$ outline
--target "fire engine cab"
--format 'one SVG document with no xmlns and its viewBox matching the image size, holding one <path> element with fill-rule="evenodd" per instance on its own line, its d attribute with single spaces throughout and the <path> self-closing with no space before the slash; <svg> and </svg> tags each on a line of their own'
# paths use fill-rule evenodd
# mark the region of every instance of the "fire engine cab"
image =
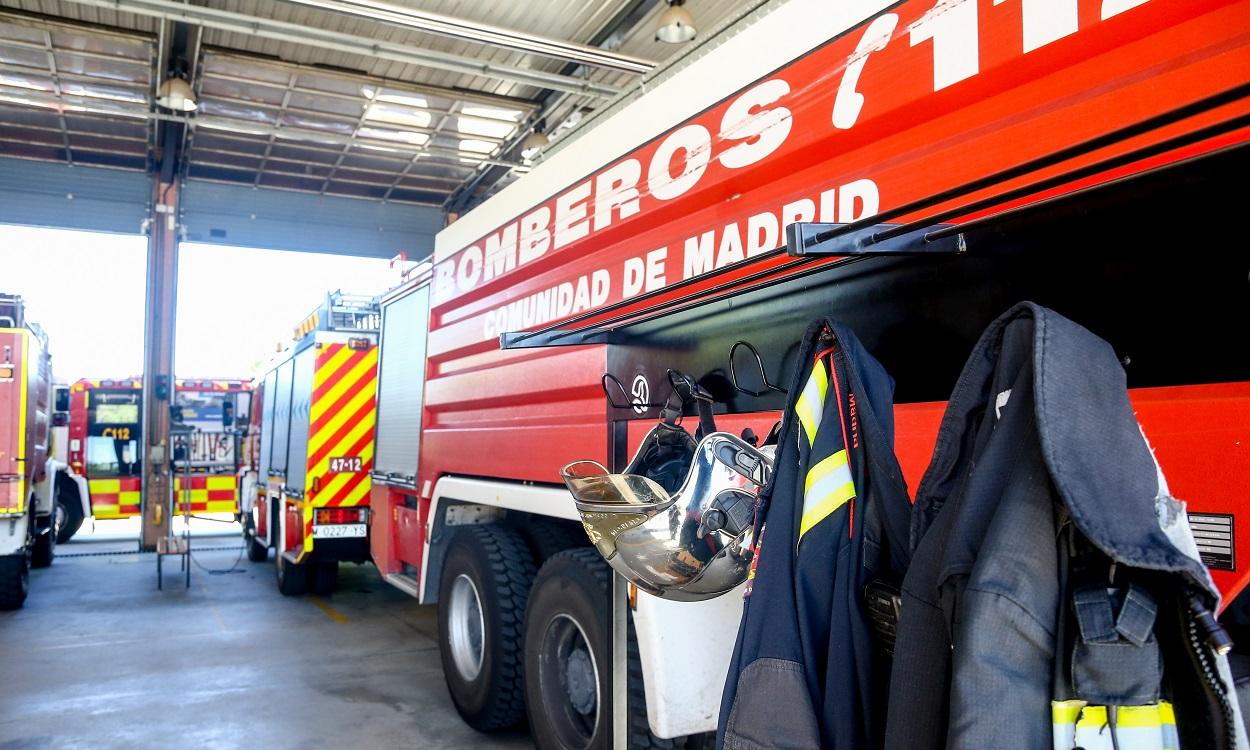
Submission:
<svg viewBox="0 0 1250 750">
<path fill-rule="evenodd" d="M 140 512 L 142 418 L 142 381 L 138 378 L 82 379 L 70 384 L 68 391 L 68 456 L 70 472 L 62 478 L 60 542 L 68 541 L 88 518 L 103 520 L 136 517 Z M 173 404 L 174 416 L 193 430 L 180 434 L 173 448 L 178 514 L 189 501 L 192 514 L 227 514 L 238 517 L 243 433 L 234 424 L 248 425 L 251 400 L 251 383 L 238 379 L 177 379 L 174 384 Z"/>
<path fill-rule="evenodd" d="M 384 298 L 371 526 L 372 557 L 389 583 L 439 608 L 439 642 L 452 701 L 469 724 L 485 731 L 527 720 L 539 747 L 605 747 L 609 735 L 639 748 L 713 730 L 743 601 L 737 592 L 700 603 L 674 603 L 634 589 L 613 599 L 610 573 L 580 528 L 559 468 L 582 458 L 621 470 L 669 396 L 669 369 L 690 375 L 714 397 L 718 430 L 766 435 L 783 407 L 803 328 L 827 315 L 849 325 L 896 381 L 896 451 L 913 490 L 929 458 L 946 399 L 979 334 L 996 316 L 1023 299 L 1049 306 L 1108 340 L 1122 359 L 1138 416 L 1177 497 L 1186 499 L 1203 555 L 1235 612 L 1247 580 L 1250 480 L 1249 249 L 1229 236 L 1225 219 L 1243 210 L 1240 185 L 1250 164 L 1250 0 L 849 0 L 793 0 L 763 6 L 729 38 L 706 45 L 601 114 L 590 129 L 438 235 L 432 262 Z"/>
</svg>

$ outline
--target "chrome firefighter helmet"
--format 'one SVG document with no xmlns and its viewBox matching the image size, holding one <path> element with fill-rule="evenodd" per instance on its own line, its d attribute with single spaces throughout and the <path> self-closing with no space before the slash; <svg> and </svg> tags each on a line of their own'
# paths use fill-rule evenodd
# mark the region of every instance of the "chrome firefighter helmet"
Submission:
<svg viewBox="0 0 1250 750">
<path fill-rule="evenodd" d="M 660 423 L 647 435 L 641 448 L 624 473 L 614 474 L 595 461 L 580 461 L 565 466 L 561 471 L 592 542 L 614 570 L 643 590 L 660 597 L 680 601 L 696 601 L 712 598 L 730 591 L 745 580 L 752 562 L 751 534 L 758 491 L 768 482 L 772 468 L 772 446 L 759 450 L 734 435 L 715 431 L 696 444 L 683 429 Z M 681 485 L 674 490 L 673 466 L 687 466 Z M 665 469 L 654 479 L 650 477 L 658 456 Z"/>
</svg>

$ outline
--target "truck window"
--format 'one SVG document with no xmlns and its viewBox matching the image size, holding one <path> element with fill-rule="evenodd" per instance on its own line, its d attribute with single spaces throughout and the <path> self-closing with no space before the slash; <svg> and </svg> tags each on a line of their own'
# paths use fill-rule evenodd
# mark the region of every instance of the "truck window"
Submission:
<svg viewBox="0 0 1250 750">
<path fill-rule="evenodd" d="M 175 397 L 175 403 L 181 410 L 183 421 L 197 431 L 188 436 L 191 465 L 197 469 L 207 469 L 211 471 L 233 471 L 235 467 L 234 435 L 223 431 L 222 415 L 225 402 L 234 400 L 235 394 L 223 391 L 189 391 L 179 390 Z M 175 447 L 175 461 L 183 461 L 188 458 L 185 444 Z"/>
<path fill-rule="evenodd" d="M 140 476 L 138 456 L 138 440 L 123 440 L 99 436 L 87 436 L 87 475 L 91 478 L 111 478 Z"/>
<path fill-rule="evenodd" d="M 89 395 L 86 452 L 87 476 L 93 478 L 131 477 L 140 475 L 139 442 L 141 429 L 140 412 L 140 392 L 136 390 L 112 391 L 100 390 Z"/>
</svg>

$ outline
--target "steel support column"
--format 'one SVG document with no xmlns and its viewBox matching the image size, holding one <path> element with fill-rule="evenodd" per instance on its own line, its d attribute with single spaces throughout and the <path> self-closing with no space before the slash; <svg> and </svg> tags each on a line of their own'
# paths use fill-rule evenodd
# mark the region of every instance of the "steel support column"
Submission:
<svg viewBox="0 0 1250 750">
<path fill-rule="evenodd" d="M 153 209 L 148 226 L 148 236 L 142 401 L 143 421 L 142 461 L 143 473 L 141 504 L 143 521 L 140 544 L 143 550 L 154 550 L 158 539 L 169 532 L 169 501 L 173 489 L 172 485 L 169 405 L 173 396 L 174 382 L 173 373 L 178 254 L 177 213 L 178 189 L 176 183 L 165 183 L 157 175 L 154 179 Z"/>
<path fill-rule="evenodd" d="M 140 546 L 147 551 L 155 549 L 160 538 L 170 534 L 173 485 L 170 406 L 174 397 L 174 357 L 178 261 L 180 180 L 182 176 L 186 127 L 185 121 L 162 121 L 155 132 L 156 157 L 151 167 L 152 194 L 147 225 L 148 244 L 145 300 L 144 361 L 142 397 L 142 472 L 141 502 L 142 524 Z M 193 81 L 198 47 L 198 29 L 175 22 L 161 32 L 161 49 L 153 79 L 154 85 L 172 75 L 182 75 Z"/>
</svg>

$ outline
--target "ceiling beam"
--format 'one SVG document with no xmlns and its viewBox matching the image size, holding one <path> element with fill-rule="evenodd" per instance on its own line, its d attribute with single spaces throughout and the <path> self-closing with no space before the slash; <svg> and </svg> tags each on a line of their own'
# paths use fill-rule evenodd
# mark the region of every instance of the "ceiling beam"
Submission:
<svg viewBox="0 0 1250 750">
<path fill-rule="evenodd" d="M 604 99 L 612 98 L 619 92 L 617 88 L 588 80 L 554 73 L 487 62 L 472 57 L 424 49 L 374 38 L 316 28 L 278 20 L 168 0 L 67 0 L 77 4 L 200 26 L 375 58 L 495 79 Z"/>
<path fill-rule="evenodd" d="M 579 64 L 640 74 L 648 72 L 656 66 L 654 62 L 638 57 L 612 52 L 594 45 L 586 45 L 445 15 L 374 0 L 285 0 L 287 2 L 417 30 L 436 35 L 464 40 L 492 47 L 508 49 Z"/>
</svg>

